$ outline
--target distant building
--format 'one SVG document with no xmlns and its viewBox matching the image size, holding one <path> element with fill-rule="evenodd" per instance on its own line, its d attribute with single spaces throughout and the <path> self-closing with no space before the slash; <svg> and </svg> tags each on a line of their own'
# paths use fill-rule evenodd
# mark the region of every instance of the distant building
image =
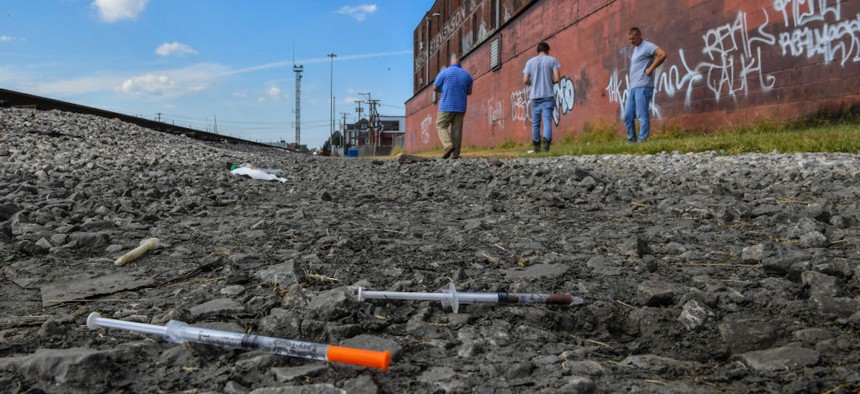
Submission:
<svg viewBox="0 0 860 394">
<path fill-rule="evenodd" d="M 346 125 L 345 134 L 345 141 L 347 149 L 351 147 L 358 147 L 360 155 L 364 156 L 377 155 L 381 156 L 389 154 L 395 146 L 403 147 L 405 131 L 405 116 L 390 116 L 380 115 L 375 127 L 371 127 L 371 123 L 368 119 L 363 118 L 354 123 Z"/>
<path fill-rule="evenodd" d="M 402 146 L 403 142 L 403 138 L 399 138 L 405 134 L 405 116 L 386 116 L 382 115 L 379 120 L 380 124 L 380 146 L 394 147 L 395 146 Z"/>
</svg>

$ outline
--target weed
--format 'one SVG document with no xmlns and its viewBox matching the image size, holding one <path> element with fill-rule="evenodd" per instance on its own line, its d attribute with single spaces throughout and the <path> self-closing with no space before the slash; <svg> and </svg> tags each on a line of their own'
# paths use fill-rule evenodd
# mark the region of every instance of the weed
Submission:
<svg viewBox="0 0 860 394">
<path fill-rule="evenodd" d="M 523 142 L 518 141 L 514 140 L 508 140 L 503 142 L 496 147 L 496 149 L 502 150 L 511 149 L 519 149 L 523 147 L 524 146 Z"/>
<path fill-rule="evenodd" d="M 405 153 L 405 149 L 404 148 L 399 146 L 394 146 L 391 151 L 390 156 L 396 156 L 401 153 Z"/>
</svg>

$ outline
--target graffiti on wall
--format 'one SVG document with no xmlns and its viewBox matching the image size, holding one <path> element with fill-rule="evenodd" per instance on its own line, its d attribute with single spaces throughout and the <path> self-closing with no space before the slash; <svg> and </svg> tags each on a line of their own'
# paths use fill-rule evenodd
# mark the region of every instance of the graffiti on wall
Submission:
<svg viewBox="0 0 860 394">
<path fill-rule="evenodd" d="M 486 110 L 488 118 L 488 124 L 491 130 L 494 126 L 504 130 L 504 118 L 503 105 L 501 100 L 495 100 L 494 98 L 490 98 L 487 102 L 487 106 Z"/>
<path fill-rule="evenodd" d="M 607 96 L 610 103 L 618 103 L 622 106 L 626 101 L 627 91 L 627 87 L 629 84 L 629 76 L 625 74 L 623 82 L 619 76 L 619 70 L 612 71 L 609 82 L 605 89 L 607 92 Z"/>
<path fill-rule="evenodd" d="M 561 116 L 566 115 L 572 111 L 576 100 L 575 85 L 573 81 L 568 76 L 563 76 L 559 83 L 554 84 L 553 89 L 555 100 L 555 106 L 553 114 L 553 121 L 556 126 L 560 123 Z M 529 125 L 531 121 L 531 103 L 529 99 L 529 87 L 525 87 L 511 93 L 510 97 L 511 107 L 511 119 L 515 122 L 522 122 Z"/>
<path fill-rule="evenodd" d="M 515 122 L 529 123 L 531 119 L 531 107 L 529 97 L 529 87 L 525 87 L 511 93 L 510 97 L 511 107 L 511 119 Z"/>
<path fill-rule="evenodd" d="M 730 97 L 736 100 L 739 95 L 748 96 L 751 84 L 756 84 L 759 91 L 771 91 L 775 84 L 775 77 L 765 73 L 761 59 L 762 48 L 773 46 L 776 42 L 776 37 L 764 30 L 769 21 L 765 11 L 765 20 L 757 29 L 751 30 L 748 26 L 746 12 L 740 11 L 734 21 L 708 30 L 702 37 L 704 44 L 702 52 L 707 58 L 693 67 L 689 67 L 683 48 L 677 52 L 680 65 L 671 65 L 666 72 L 658 72 L 657 78 L 656 91 L 665 93 L 672 98 L 676 93 L 684 92 L 684 105 L 690 108 L 693 88 L 702 83 L 713 95 L 717 103 L 724 97 Z M 655 105 L 657 109 L 655 116 L 660 116 L 659 107 Z"/>
<path fill-rule="evenodd" d="M 761 24 L 750 29 L 747 12 L 741 10 L 733 21 L 707 30 L 702 37 L 703 45 L 701 51 L 703 59 L 691 66 L 684 49 L 679 49 L 676 56 L 669 55 L 672 65 L 664 65 L 657 71 L 655 89 L 651 107 L 652 117 L 661 118 L 662 114 L 657 101 L 658 93 L 663 93 L 670 97 L 683 94 L 684 106 L 691 108 L 694 88 L 704 87 L 711 94 L 717 103 L 727 97 L 735 101 L 740 97 L 747 97 L 751 90 L 766 92 L 773 90 L 777 83 L 777 78 L 766 71 L 762 54 L 776 46 L 782 48 L 781 56 L 808 57 L 822 56 L 826 65 L 838 59 L 843 66 L 847 61 L 860 62 L 860 13 L 852 19 L 842 20 L 840 3 L 828 4 L 828 0 L 773 0 L 773 10 L 784 18 L 784 25 L 790 30 L 782 32 L 767 32 L 770 22 L 769 9 L 761 9 L 765 19 Z M 618 103 L 618 113 L 621 117 L 626 102 L 629 76 L 616 69 L 611 75 L 605 89 L 610 103 Z M 809 23 L 824 23 L 819 27 L 811 30 Z M 630 56 L 625 47 L 618 53 L 623 56 Z M 624 58 L 625 70 L 629 59 Z"/>
<path fill-rule="evenodd" d="M 827 14 L 832 14 L 837 20 L 841 19 L 840 14 L 840 4 L 828 5 L 826 0 L 774 0 L 773 5 L 774 10 L 782 14 L 785 22 L 785 27 L 798 26 L 802 26 L 812 22 L 824 22 Z M 791 18 L 788 17 L 790 12 Z"/>
<path fill-rule="evenodd" d="M 774 0 L 774 9 L 783 15 L 785 27 L 793 29 L 779 34 L 779 42 L 783 56 L 789 55 L 795 57 L 805 56 L 809 58 L 817 56 L 822 56 L 825 63 L 829 64 L 838 59 L 843 67 L 848 61 L 860 62 L 860 13 L 852 19 L 841 20 L 841 3 L 828 5 L 826 0 Z M 821 27 L 811 28 L 807 25 L 817 22 L 825 22 Z M 828 14 L 836 20 L 832 23 L 827 20 Z"/>
<path fill-rule="evenodd" d="M 426 145 L 430 143 L 430 131 L 433 121 L 432 116 L 428 114 L 421 123 L 421 136 L 423 144 Z"/>
<path fill-rule="evenodd" d="M 553 90 L 555 98 L 555 109 L 553 113 L 553 120 L 556 126 L 560 123 L 560 116 L 569 114 L 573 109 L 575 97 L 574 84 L 572 80 L 565 76 L 561 78 L 560 82 L 554 85 Z"/>
</svg>

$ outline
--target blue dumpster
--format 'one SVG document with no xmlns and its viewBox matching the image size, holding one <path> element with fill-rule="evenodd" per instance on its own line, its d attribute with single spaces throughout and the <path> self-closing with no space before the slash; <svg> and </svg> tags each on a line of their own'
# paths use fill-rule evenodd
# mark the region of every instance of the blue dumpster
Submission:
<svg viewBox="0 0 860 394">
<path fill-rule="evenodd" d="M 358 148 L 354 147 L 352 147 L 348 149 L 348 157 L 358 157 Z"/>
</svg>

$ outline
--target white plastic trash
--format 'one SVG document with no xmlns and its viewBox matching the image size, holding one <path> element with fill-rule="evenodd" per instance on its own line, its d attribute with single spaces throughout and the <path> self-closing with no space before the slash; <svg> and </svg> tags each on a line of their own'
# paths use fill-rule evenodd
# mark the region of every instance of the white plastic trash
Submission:
<svg viewBox="0 0 860 394">
<path fill-rule="evenodd" d="M 287 179 L 278 176 L 270 173 L 263 170 L 252 167 L 239 167 L 230 171 L 234 175 L 245 175 L 249 176 L 254 179 L 261 180 L 276 180 L 283 183 L 287 182 Z"/>
</svg>

